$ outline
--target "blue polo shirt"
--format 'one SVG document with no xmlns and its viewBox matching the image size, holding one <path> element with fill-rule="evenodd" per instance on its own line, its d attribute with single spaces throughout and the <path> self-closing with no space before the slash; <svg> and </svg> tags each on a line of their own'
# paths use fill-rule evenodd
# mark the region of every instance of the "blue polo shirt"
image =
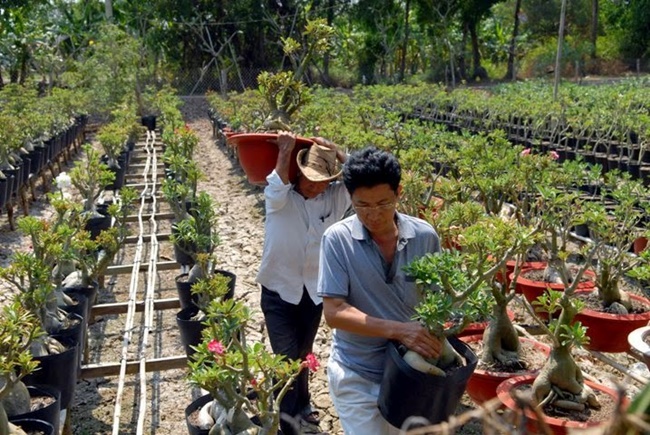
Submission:
<svg viewBox="0 0 650 435">
<path fill-rule="evenodd" d="M 342 298 L 350 305 L 371 316 L 405 322 L 410 321 L 415 313 L 414 308 L 421 298 L 413 280 L 408 280 L 402 268 L 427 253 L 440 251 L 439 239 L 433 227 L 424 220 L 397 213 L 398 235 L 397 249 L 392 264 L 386 264 L 378 247 L 355 214 L 333 225 L 324 233 L 321 246 L 318 286 L 318 295 L 322 297 Z M 385 338 L 363 336 L 339 329 L 334 329 L 331 357 L 372 382 L 380 382 L 383 374 L 387 342 Z"/>
</svg>

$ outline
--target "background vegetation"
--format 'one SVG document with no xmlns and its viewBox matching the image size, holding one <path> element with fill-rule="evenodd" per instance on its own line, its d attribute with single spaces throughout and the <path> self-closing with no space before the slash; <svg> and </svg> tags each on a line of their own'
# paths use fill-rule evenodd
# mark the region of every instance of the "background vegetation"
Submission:
<svg viewBox="0 0 650 435">
<path fill-rule="evenodd" d="M 173 83 L 182 91 L 204 91 L 226 87 L 230 90 L 255 86 L 259 71 L 290 69 L 294 60 L 283 53 L 282 38 L 293 37 L 299 41 L 307 20 L 322 18 L 336 30 L 335 42 L 327 53 L 312 62 L 306 81 L 348 87 L 358 83 L 392 83 L 421 79 L 454 84 L 464 81 L 520 77 L 543 76 L 552 72 L 557 42 L 561 0 L 166 0 L 3 0 L 0 4 L 0 87 L 9 82 L 23 83 L 31 77 L 45 84 L 65 82 L 62 72 L 101 75 L 103 66 L 96 56 L 93 65 L 83 67 L 84 63 L 102 50 L 114 55 L 109 43 L 126 37 L 132 42 L 124 55 L 135 56 L 147 72 L 140 71 L 140 82 L 185 77 L 189 84 Z M 562 74 L 620 74 L 624 71 L 649 70 L 650 0 L 567 0 L 567 22 Z M 111 21 L 118 30 L 105 27 Z"/>
</svg>

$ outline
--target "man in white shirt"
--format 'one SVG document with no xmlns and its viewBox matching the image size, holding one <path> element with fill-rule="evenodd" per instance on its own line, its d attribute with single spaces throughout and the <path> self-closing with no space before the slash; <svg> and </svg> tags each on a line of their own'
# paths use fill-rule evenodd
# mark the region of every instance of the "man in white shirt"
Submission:
<svg viewBox="0 0 650 435">
<path fill-rule="evenodd" d="M 295 146 L 295 134 L 280 131 L 277 140 L 279 151 L 275 169 L 267 178 L 268 185 L 265 189 L 266 216 L 264 249 L 257 281 L 262 287 L 261 303 L 272 348 L 274 352 L 295 360 L 304 358 L 311 352 L 322 314 L 322 299 L 316 295 L 321 236 L 328 227 L 342 218 L 352 202 L 342 182 L 336 180 L 341 175 L 341 164 L 345 163 L 347 157 L 333 142 L 320 138 L 312 138 L 315 144 L 297 154 L 299 172 L 297 180 L 289 180 L 289 171 L 292 152 Z M 301 433 L 320 433 L 318 413 L 311 408 L 308 384 L 309 371 L 303 370 L 294 383 L 293 387 L 285 396 L 280 407 L 282 413 L 298 422 Z M 294 426 L 287 420 L 282 419 L 281 426 L 284 435 L 295 433 Z"/>
</svg>

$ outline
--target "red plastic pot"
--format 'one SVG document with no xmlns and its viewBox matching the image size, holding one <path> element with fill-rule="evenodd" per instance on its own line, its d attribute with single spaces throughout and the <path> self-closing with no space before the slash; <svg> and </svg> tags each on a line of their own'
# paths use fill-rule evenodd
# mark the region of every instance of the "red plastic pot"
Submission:
<svg viewBox="0 0 650 435">
<path fill-rule="evenodd" d="M 504 285 L 509 286 L 511 282 L 513 273 L 514 273 L 516 262 L 515 260 L 511 260 L 506 262 L 506 274 L 505 283 L 503 280 L 502 273 L 498 273 L 495 278 L 504 284 Z M 524 262 L 521 267 L 521 270 L 532 268 L 541 268 L 546 267 L 546 262 Z M 521 294 L 520 289 L 516 287 L 514 291 L 518 294 Z"/>
<path fill-rule="evenodd" d="M 262 185 L 266 185 L 266 177 L 272 172 L 276 165 L 278 154 L 278 148 L 276 144 L 278 134 L 266 133 L 245 133 L 230 136 L 227 140 L 229 145 L 236 147 L 238 157 L 240 164 L 246 175 L 248 180 L 251 184 Z M 290 181 L 294 182 L 298 173 L 298 169 L 296 158 L 298 151 L 308 147 L 314 143 L 310 140 L 302 137 L 296 137 L 296 147 L 293 149 L 290 163 L 289 176 Z"/>
<path fill-rule="evenodd" d="M 638 255 L 639 254 L 646 249 L 648 243 L 648 239 L 645 237 L 639 237 L 634 240 L 633 245 L 633 249 L 634 253 Z"/>
<path fill-rule="evenodd" d="M 532 303 L 548 289 L 559 291 L 564 291 L 564 285 L 539 281 L 534 281 L 526 278 L 526 273 L 535 270 L 543 270 L 546 266 L 545 262 L 540 265 L 531 267 L 532 268 L 523 269 L 517 278 L 516 283 L 516 287 L 518 292 L 523 294 L 526 299 Z M 593 290 L 595 287 L 595 272 L 588 270 L 583 274 L 590 280 L 579 283 L 576 290 Z M 510 280 L 514 279 L 514 275 L 510 274 Z"/>
<path fill-rule="evenodd" d="M 584 309 L 576 315 L 575 321 L 580 321 L 583 325 L 587 327 L 587 335 L 590 339 L 588 346 L 589 349 L 603 352 L 627 352 L 630 348 L 627 338 L 630 333 L 636 329 L 647 325 L 650 320 L 650 300 L 630 293 L 630 298 L 640 304 L 644 305 L 648 311 L 640 314 L 635 314 L 621 315 L 605 313 L 589 309 Z M 575 293 L 578 294 L 589 294 L 591 290 L 584 290 Z"/>
<path fill-rule="evenodd" d="M 511 395 L 512 390 L 522 385 L 532 384 L 536 376 L 533 375 L 515 377 L 502 382 L 497 389 L 497 396 L 506 407 L 516 412 L 521 412 L 520 408 L 516 405 L 514 400 Z M 554 434 L 562 435 L 567 434 L 569 430 L 594 428 L 608 423 L 608 421 L 600 422 L 580 422 L 563 420 L 547 416 L 545 415 L 544 420 Z M 526 429 L 528 433 L 539 433 L 538 420 L 536 415 L 529 410 L 525 410 L 525 414 L 527 418 L 527 425 Z M 617 393 L 613 390 L 602 385 L 586 380 L 585 384 L 598 391 L 609 396 L 615 401 L 617 400 Z M 626 408 L 629 401 L 623 397 L 623 406 Z"/>
<path fill-rule="evenodd" d="M 516 374 L 505 372 L 490 371 L 477 368 L 471 376 L 467 384 L 466 391 L 474 403 L 479 405 L 496 397 L 497 397 L 497 387 L 505 380 L 524 375 L 520 373 Z M 542 343 L 522 337 L 519 337 L 520 342 L 526 342 L 533 343 L 534 349 L 542 353 L 547 357 L 550 353 L 550 347 Z M 463 336 L 461 340 L 466 343 L 474 343 L 482 341 L 482 335 Z M 527 372 L 526 375 L 533 375 L 537 372 Z"/>
</svg>

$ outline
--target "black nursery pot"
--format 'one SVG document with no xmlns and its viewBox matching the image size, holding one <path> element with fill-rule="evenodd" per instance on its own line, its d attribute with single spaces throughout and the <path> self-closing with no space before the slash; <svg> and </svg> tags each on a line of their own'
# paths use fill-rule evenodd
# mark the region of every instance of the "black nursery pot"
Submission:
<svg viewBox="0 0 650 435">
<path fill-rule="evenodd" d="M 16 424 L 16 421 L 27 420 L 42 420 L 52 425 L 54 433 L 59 434 L 60 416 L 60 391 L 53 387 L 45 385 L 33 385 L 27 387 L 30 397 L 50 397 L 54 399 L 54 401 L 46 406 L 30 412 L 9 417 L 9 422 Z"/>
<path fill-rule="evenodd" d="M 101 231 L 109 229 L 111 226 L 111 217 L 102 215 L 90 218 L 86 223 L 85 230 L 89 231 L 91 239 L 94 240 L 98 237 Z"/>
<path fill-rule="evenodd" d="M 1 212 L 6 202 L 7 196 L 8 179 L 0 179 L 0 212 Z"/>
<path fill-rule="evenodd" d="M 39 369 L 25 377 L 23 381 L 27 385 L 49 385 L 57 389 L 61 392 L 61 398 L 60 409 L 68 409 L 73 397 L 78 375 L 78 361 L 79 343 L 69 339 L 57 338 L 63 344 L 68 347 L 63 353 L 36 357 L 33 359 L 39 362 Z"/>
<path fill-rule="evenodd" d="M 106 186 L 106 189 L 113 190 L 117 190 L 121 189 L 124 185 L 126 172 L 126 165 L 124 161 L 117 167 L 109 167 L 109 170 L 115 174 L 114 180 L 110 184 Z"/>
<path fill-rule="evenodd" d="M 187 282 L 188 273 L 184 273 L 175 277 L 176 286 L 181 307 L 183 309 L 196 306 L 197 298 L 191 292 L 191 283 Z M 217 269 L 213 273 L 225 276 L 230 278 L 230 281 L 228 285 L 228 291 L 224 296 L 224 300 L 232 299 L 234 296 L 236 281 L 236 275 L 228 271 Z"/>
<path fill-rule="evenodd" d="M 190 319 L 198 313 L 198 308 L 193 306 L 182 309 L 176 316 L 176 321 L 180 332 L 181 340 L 188 358 L 196 352 L 192 348 L 192 346 L 196 346 L 201 342 L 202 336 L 202 331 L 206 326 L 200 321 Z"/>
<path fill-rule="evenodd" d="M 141 121 L 142 125 L 146 127 L 150 131 L 154 131 L 156 127 L 156 116 L 154 115 L 147 115 L 141 117 Z"/>
<path fill-rule="evenodd" d="M 87 310 L 86 315 L 82 316 L 87 320 L 90 318 L 90 314 L 92 307 L 95 303 L 97 298 L 98 287 L 98 283 L 94 282 L 93 284 L 86 287 L 68 287 L 63 289 L 64 293 L 74 298 L 77 294 L 85 297 L 87 301 Z"/>
<path fill-rule="evenodd" d="M 13 424 L 21 428 L 25 432 L 29 434 L 36 434 L 51 435 L 55 434 L 53 426 L 49 423 L 45 421 L 36 419 L 24 419 L 20 420 L 12 421 Z"/>
<path fill-rule="evenodd" d="M 469 378 L 475 370 L 478 361 L 477 357 L 468 345 L 462 342 L 455 337 L 450 337 L 449 341 L 453 348 L 465 358 L 466 365 L 457 369 L 445 377 L 441 377 L 427 374 L 414 369 L 404 361 L 400 352 L 394 343 L 389 343 L 387 351 L 386 363 L 378 400 L 379 409 L 386 420 L 395 427 L 400 428 L 408 417 L 417 416 L 425 418 L 433 425 L 447 420 L 449 416 L 453 414 L 459 404 Z"/>
<path fill-rule="evenodd" d="M 201 429 L 196 426 L 192 425 L 189 420 L 189 417 L 192 413 L 201 408 L 209 402 L 213 400 L 211 394 L 206 394 L 193 401 L 189 406 L 185 408 L 185 418 L 188 429 L 188 433 L 191 435 L 208 435 L 209 431 L 208 429 Z"/>
</svg>

